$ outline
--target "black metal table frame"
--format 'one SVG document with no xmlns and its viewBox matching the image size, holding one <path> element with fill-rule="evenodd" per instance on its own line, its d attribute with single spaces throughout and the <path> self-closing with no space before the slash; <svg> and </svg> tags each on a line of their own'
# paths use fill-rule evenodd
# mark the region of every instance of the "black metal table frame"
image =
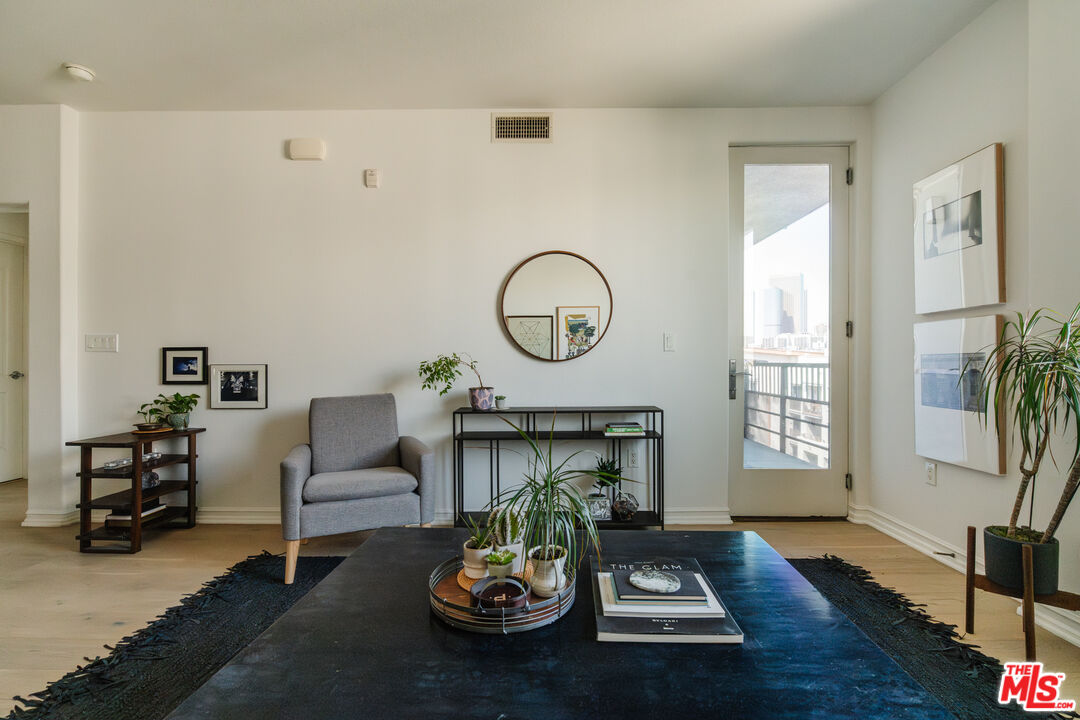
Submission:
<svg viewBox="0 0 1080 720">
<path fill-rule="evenodd" d="M 500 451 L 502 442 L 524 442 L 513 428 L 493 430 L 466 430 L 466 417 L 518 416 L 517 426 L 531 436 L 546 440 L 551 431 L 551 416 L 561 418 L 577 416 L 580 420 L 580 430 L 555 429 L 554 440 L 607 441 L 607 458 L 622 459 L 623 441 L 644 441 L 652 443 L 646 492 L 650 500 L 650 510 L 638 511 L 633 522 L 601 521 L 597 526 L 607 529 L 633 529 L 664 528 L 664 410 L 655 406 L 530 406 L 487 411 L 475 410 L 469 407 L 458 408 L 452 414 L 454 518 L 454 526 L 462 526 L 462 515 L 483 516 L 482 511 L 465 509 L 465 451 L 467 442 L 486 442 L 489 459 L 489 498 L 495 498 L 502 492 L 500 466 Z M 605 436 L 603 428 L 594 428 L 594 415 L 642 415 L 645 435 L 625 438 Z M 614 500 L 616 488 L 608 488 L 609 496 Z M 617 490 L 622 490 L 620 481 Z"/>
</svg>

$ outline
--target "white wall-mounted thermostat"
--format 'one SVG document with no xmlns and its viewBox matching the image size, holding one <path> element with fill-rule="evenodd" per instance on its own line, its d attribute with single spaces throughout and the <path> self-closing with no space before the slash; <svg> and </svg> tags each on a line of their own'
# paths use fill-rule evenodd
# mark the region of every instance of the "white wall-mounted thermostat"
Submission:
<svg viewBox="0 0 1080 720">
<path fill-rule="evenodd" d="M 380 184 L 380 171 L 377 169 L 366 169 L 364 172 L 364 185 L 368 188 L 378 188 Z"/>
<path fill-rule="evenodd" d="M 296 138 L 288 140 L 288 157 L 293 160 L 322 160 L 325 158 L 326 150 L 324 141 L 319 138 Z"/>
</svg>

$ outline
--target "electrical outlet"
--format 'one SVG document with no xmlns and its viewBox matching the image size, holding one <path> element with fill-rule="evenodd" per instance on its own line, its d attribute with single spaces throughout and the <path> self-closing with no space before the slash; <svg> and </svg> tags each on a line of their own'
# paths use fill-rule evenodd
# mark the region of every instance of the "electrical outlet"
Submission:
<svg viewBox="0 0 1080 720">
<path fill-rule="evenodd" d="M 671 332 L 663 332 L 663 352 L 675 352 L 675 335 Z"/>
<path fill-rule="evenodd" d="M 925 462 L 925 472 L 926 476 L 925 480 L 926 484 L 933 486 L 937 486 L 937 464 L 932 462 Z"/>
<path fill-rule="evenodd" d="M 631 447 L 627 452 L 627 466 L 631 468 L 637 468 L 639 465 L 639 459 L 638 452 L 637 448 Z"/>
</svg>

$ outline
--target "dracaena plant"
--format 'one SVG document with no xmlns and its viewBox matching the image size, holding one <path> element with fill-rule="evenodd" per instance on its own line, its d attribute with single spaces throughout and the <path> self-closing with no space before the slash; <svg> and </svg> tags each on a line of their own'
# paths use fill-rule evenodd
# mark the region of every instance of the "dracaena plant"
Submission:
<svg viewBox="0 0 1080 720">
<path fill-rule="evenodd" d="M 499 494 L 495 502 L 519 512 L 524 519 L 524 538 L 528 547 L 539 547 L 541 559 L 554 559 L 566 552 L 569 560 L 576 566 L 582 559 L 590 546 L 599 554 L 600 546 L 597 528 L 588 507 L 587 501 L 578 487 L 577 481 L 584 478 L 597 479 L 598 471 L 572 468 L 569 463 L 583 451 L 575 452 L 559 463 L 553 457 L 555 418 L 553 414 L 551 431 L 546 439 L 531 435 L 505 418 L 500 418 L 514 429 L 527 443 L 529 449 L 524 455 L 527 465 L 522 484 Z"/>
<path fill-rule="evenodd" d="M 981 414 L 984 423 L 992 410 L 999 433 L 1007 418 L 1011 421 L 1020 445 L 1020 481 L 1006 535 L 1015 539 L 1022 506 L 1029 489 L 1043 466 L 1051 436 L 1065 431 L 1080 419 L 1080 304 L 1069 316 L 1065 317 L 1043 308 L 1006 322 L 996 345 L 992 347 L 983 367 Z M 1066 481 L 1049 523 L 1042 533 L 1033 535 L 1029 526 L 1024 539 L 1046 543 L 1052 539 L 1080 484 L 1080 434 L 1074 443 Z"/>
</svg>

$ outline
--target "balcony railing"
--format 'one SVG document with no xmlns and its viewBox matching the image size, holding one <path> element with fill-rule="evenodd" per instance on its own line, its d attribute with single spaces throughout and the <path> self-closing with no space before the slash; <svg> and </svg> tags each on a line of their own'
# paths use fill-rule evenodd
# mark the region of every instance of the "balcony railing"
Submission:
<svg viewBox="0 0 1080 720">
<path fill-rule="evenodd" d="M 820 468 L 829 468 L 830 372 L 828 363 L 783 363 L 756 362 L 748 366 L 745 381 L 744 437 Z"/>
</svg>

